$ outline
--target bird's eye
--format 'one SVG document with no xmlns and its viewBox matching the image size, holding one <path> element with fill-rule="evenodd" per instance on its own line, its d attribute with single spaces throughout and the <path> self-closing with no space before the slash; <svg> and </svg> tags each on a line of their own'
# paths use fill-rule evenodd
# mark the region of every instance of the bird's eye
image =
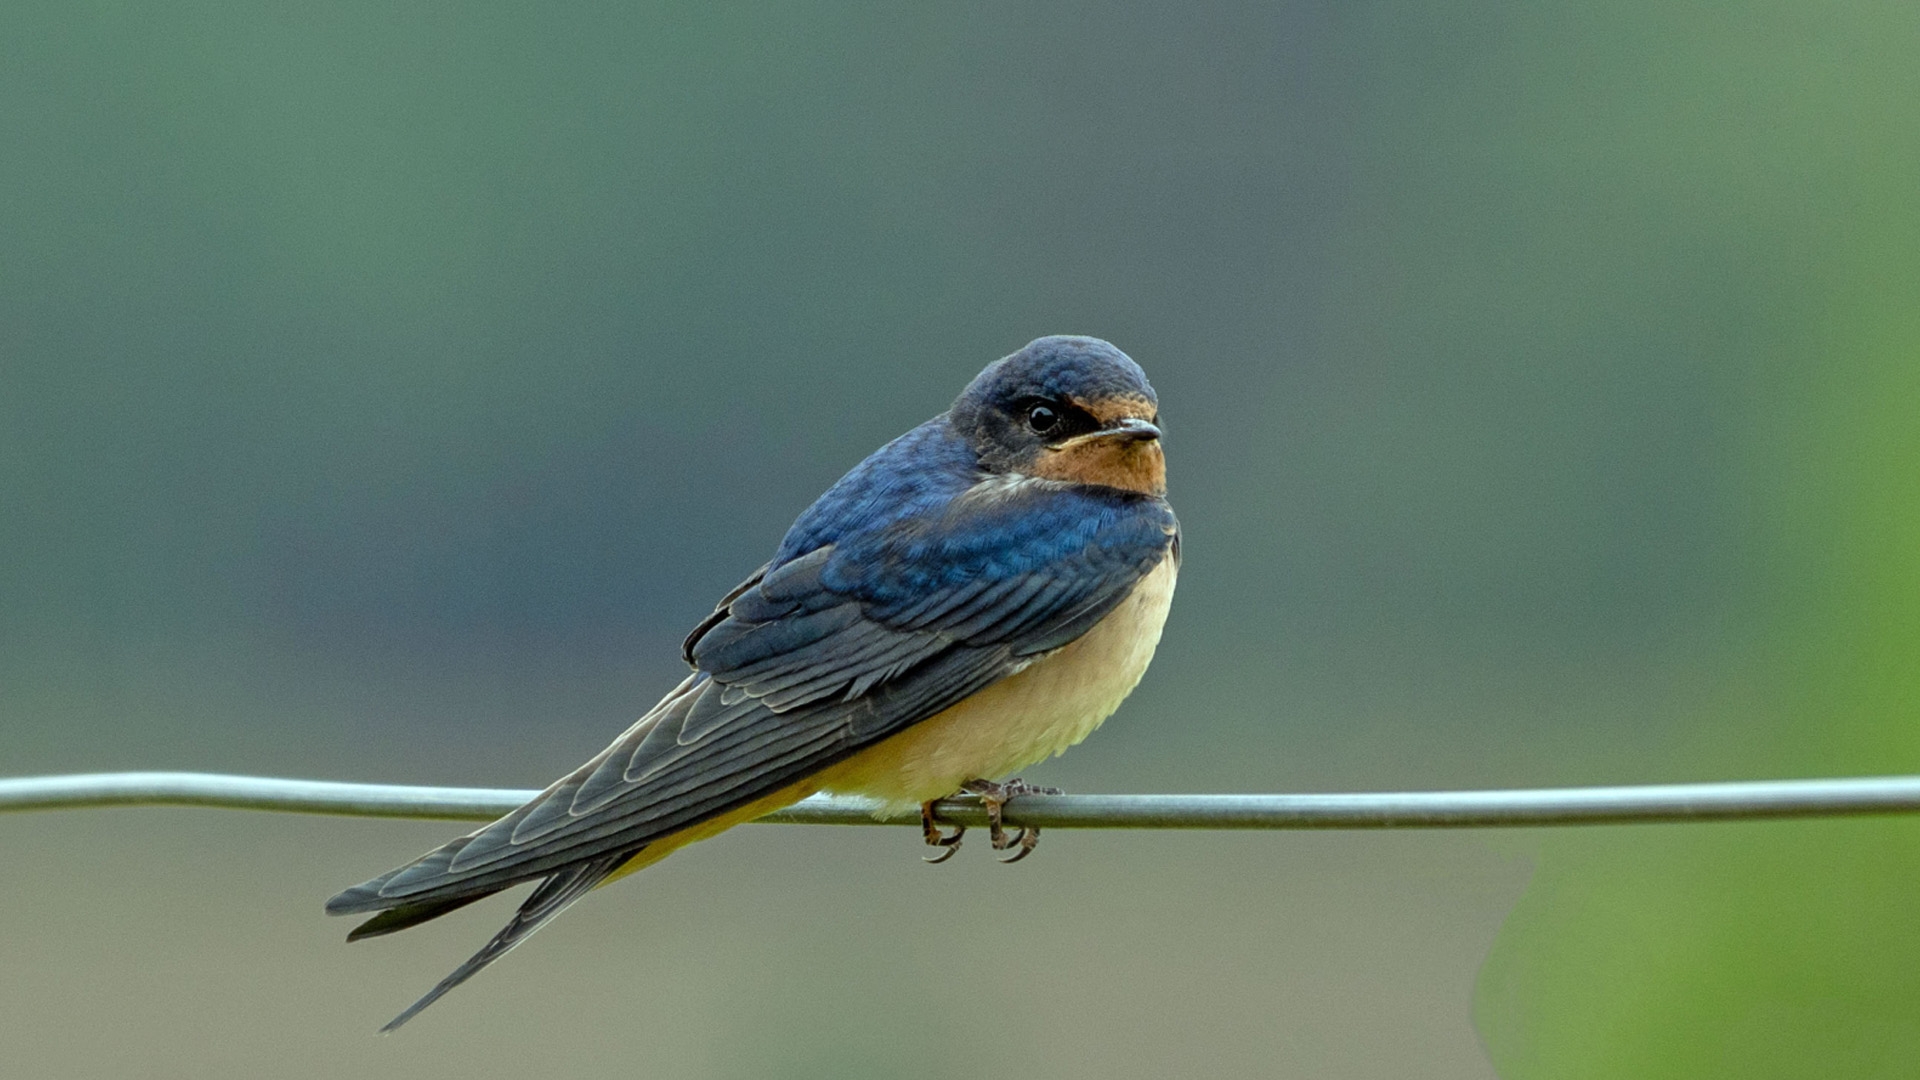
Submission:
<svg viewBox="0 0 1920 1080">
<path fill-rule="evenodd" d="M 1060 416 L 1056 410 L 1044 404 L 1037 404 L 1030 408 L 1027 415 L 1027 421 L 1030 427 L 1035 433 L 1044 435 L 1056 429 L 1060 423 Z"/>
</svg>

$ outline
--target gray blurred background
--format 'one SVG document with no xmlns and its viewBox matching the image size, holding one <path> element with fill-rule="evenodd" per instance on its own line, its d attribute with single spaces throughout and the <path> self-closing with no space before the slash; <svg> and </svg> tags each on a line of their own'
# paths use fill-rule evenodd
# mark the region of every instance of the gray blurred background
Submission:
<svg viewBox="0 0 1920 1080">
<path fill-rule="evenodd" d="M 1106 336 L 1144 365 L 1161 395 L 1187 559 L 1165 641 L 1147 682 L 1094 740 L 1030 777 L 1083 792 L 1392 789 L 1702 778 L 1795 769 L 1721 733 L 1794 728 L 1757 676 L 1792 623 L 1777 587 L 1819 507 L 1780 499 L 1827 482 L 1781 469 L 1803 432 L 1855 427 L 1844 398 L 1818 397 L 1837 323 L 1906 308 L 1856 288 L 1911 222 L 1913 21 L 1893 6 L 1828 9 L 1447 3 L 1097 5 L 213 4 L 11 4 L 0 21 L 0 773 L 179 768 L 417 783 L 536 787 L 595 751 L 678 679 L 677 641 L 827 484 L 884 440 L 942 409 L 981 366 L 1045 332 Z M 747 827 L 598 895 L 392 1040 L 370 1033 L 494 930 L 502 904 L 349 950 L 321 900 L 457 831 L 457 826 L 125 809 L 0 819 L 0 1037 L 18 1075 L 195 1077 L 625 1073 L 654 1077 L 1494 1075 L 1469 1014 L 1479 967 L 1539 855 L 1538 836 L 1059 834 L 1017 869 L 970 850 L 933 870 L 909 831 Z M 1891 772 L 1869 752 L 1819 765 Z"/>
</svg>

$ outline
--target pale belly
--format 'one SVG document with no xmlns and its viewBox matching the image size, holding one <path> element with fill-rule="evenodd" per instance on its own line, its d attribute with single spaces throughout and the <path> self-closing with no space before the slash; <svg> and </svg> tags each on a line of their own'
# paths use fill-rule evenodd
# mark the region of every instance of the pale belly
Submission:
<svg viewBox="0 0 1920 1080">
<path fill-rule="evenodd" d="M 966 780 L 1001 778 L 1061 752 L 1084 739 L 1118 708 L 1144 675 L 1158 643 L 1174 591 L 1177 568 L 1171 556 L 1145 577 L 1105 619 L 1077 640 L 964 701 L 823 771 L 808 786 L 819 790 L 878 799 L 893 813 L 954 793 Z"/>
</svg>

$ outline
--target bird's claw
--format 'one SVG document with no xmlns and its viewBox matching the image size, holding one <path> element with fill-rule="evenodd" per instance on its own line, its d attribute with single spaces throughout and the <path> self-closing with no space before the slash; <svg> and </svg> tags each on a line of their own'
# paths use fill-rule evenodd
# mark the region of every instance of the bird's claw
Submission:
<svg viewBox="0 0 1920 1080">
<path fill-rule="evenodd" d="M 1039 830 L 1036 826 L 1032 828 L 1022 828 L 1011 844 L 1019 849 L 1013 854 L 998 861 L 1004 864 L 1012 864 L 1020 861 L 1029 855 L 1037 846 L 1039 835 Z"/>
<path fill-rule="evenodd" d="M 966 829 L 965 825 L 954 825 L 952 834 L 944 834 L 933 814 L 933 802 L 921 804 L 921 812 L 924 840 L 927 845 L 945 849 L 936 855 L 923 857 L 923 861 L 932 865 L 943 863 L 952 857 L 960 847 Z"/>
<path fill-rule="evenodd" d="M 1059 789 L 1032 785 L 1018 778 L 1002 783 L 973 779 L 962 786 L 962 792 L 978 796 L 986 810 L 989 821 L 991 847 L 998 851 L 1017 848 L 1014 854 L 998 861 L 1009 864 L 1022 860 L 1034 850 L 1039 840 L 1040 830 L 1037 826 L 1020 827 L 1011 838 L 1003 827 L 1002 814 L 1005 803 L 1013 797 L 1032 794 L 1055 795 L 1064 793 Z"/>
</svg>

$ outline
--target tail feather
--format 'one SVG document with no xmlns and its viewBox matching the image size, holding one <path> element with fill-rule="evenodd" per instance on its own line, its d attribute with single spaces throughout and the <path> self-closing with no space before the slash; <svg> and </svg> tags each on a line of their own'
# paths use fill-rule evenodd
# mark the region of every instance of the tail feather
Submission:
<svg viewBox="0 0 1920 1080">
<path fill-rule="evenodd" d="M 412 861 L 360 884 L 341 891 L 326 902 L 325 909 L 328 914 L 335 915 L 386 910 L 407 902 L 406 898 L 390 895 L 392 884 L 404 874 L 443 874 L 452 858 L 474 839 L 475 834 L 469 834 L 450 841 Z M 514 884 L 510 882 L 491 888 L 478 888 L 466 894 L 470 899 L 477 899 Z M 415 896 L 414 902 L 430 902 L 428 898 Z M 441 895 L 430 900 L 443 900 L 457 898 Z"/>
<path fill-rule="evenodd" d="M 347 942 L 353 942 L 397 932 L 445 915 L 492 894 L 488 893 L 476 893 L 469 896 L 447 900 L 398 905 L 379 914 L 355 927 L 348 935 Z"/>
<path fill-rule="evenodd" d="M 566 869 L 546 879 L 526 900 L 508 923 L 486 945 L 380 1030 L 382 1034 L 390 1033 L 511 950 L 609 876 L 631 857 L 632 851 L 591 860 Z M 446 902 L 430 912 L 410 912 L 395 919 L 396 924 L 375 929 L 376 934 L 404 928 L 470 902 L 478 897 Z M 357 934 L 408 908 L 398 908 L 359 927 Z"/>
</svg>

